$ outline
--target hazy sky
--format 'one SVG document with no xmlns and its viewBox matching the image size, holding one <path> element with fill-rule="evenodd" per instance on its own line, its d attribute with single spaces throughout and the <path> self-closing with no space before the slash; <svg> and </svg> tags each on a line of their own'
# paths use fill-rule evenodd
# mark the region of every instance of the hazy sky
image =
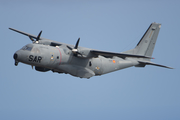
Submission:
<svg viewBox="0 0 180 120">
<path fill-rule="evenodd" d="M 149 1 L 141 0 L 94 0 L 90 1 L 86 0 L 58 0 L 0 0 L 0 25 L 1 45 L 0 49 L 1 53 L 0 60 L 1 64 L 0 71 L 0 120 L 37 120 L 41 119 L 46 120 L 108 120 L 117 120 L 121 119 L 126 120 L 180 120 L 180 62 L 180 46 L 180 10 L 180 1 L 153 0 Z M 96 49 L 115 52 L 120 52 L 134 48 L 146 30 L 152 22 L 162 23 L 162 25 L 153 55 L 155 59 L 151 61 L 153 62 L 173 67 L 173 70 L 152 66 L 147 66 L 144 68 L 137 68 L 133 67 L 100 76 L 93 77 L 89 79 L 82 79 L 71 76 L 67 74 L 60 74 L 49 72 L 44 73 L 38 72 L 34 69 L 32 70 L 31 66 L 20 63 L 17 67 L 14 64 L 13 54 L 25 45 L 32 42 L 28 37 L 12 31 L 7 28 L 11 27 L 31 34 L 37 35 L 42 30 L 42 37 L 65 43 L 74 45 L 79 37 L 81 37 L 80 46 Z"/>
</svg>

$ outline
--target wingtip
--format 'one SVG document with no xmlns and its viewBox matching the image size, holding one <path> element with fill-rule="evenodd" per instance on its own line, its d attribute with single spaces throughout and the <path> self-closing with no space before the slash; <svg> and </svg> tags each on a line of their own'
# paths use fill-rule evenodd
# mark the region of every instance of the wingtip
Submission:
<svg viewBox="0 0 180 120">
<path fill-rule="evenodd" d="M 174 69 L 176 68 L 168 67 L 170 69 Z"/>
</svg>

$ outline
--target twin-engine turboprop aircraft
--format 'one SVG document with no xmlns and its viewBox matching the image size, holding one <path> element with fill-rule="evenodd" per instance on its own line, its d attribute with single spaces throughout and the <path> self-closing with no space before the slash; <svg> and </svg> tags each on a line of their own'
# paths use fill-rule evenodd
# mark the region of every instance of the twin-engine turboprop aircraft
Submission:
<svg viewBox="0 0 180 120">
<path fill-rule="evenodd" d="M 137 45 L 134 49 L 119 53 L 109 52 L 96 50 L 82 47 L 78 47 L 80 39 L 79 37 L 75 46 L 54 41 L 40 37 L 42 32 L 42 30 L 38 36 L 32 35 L 9 27 L 9 29 L 17 32 L 27 36 L 32 40 L 32 44 L 26 44 L 23 48 L 14 53 L 15 65 L 17 66 L 19 62 L 21 62 L 29 65 L 34 66 L 37 71 L 45 72 L 50 70 L 54 72 L 70 74 L 71 75 L 82 78 L 89 78 L 95 76 L 102 75 L 111 72 L 130 67 L 134 66 L 137 67 L 144 67 L 147 65 L 153 65 L 172 69 L 173 68 L 162 65 L 157 64 L 150 62 L 157 38 L 161 25 L 157 23 L 152 23 L 147 30 Z"/>
</svg>

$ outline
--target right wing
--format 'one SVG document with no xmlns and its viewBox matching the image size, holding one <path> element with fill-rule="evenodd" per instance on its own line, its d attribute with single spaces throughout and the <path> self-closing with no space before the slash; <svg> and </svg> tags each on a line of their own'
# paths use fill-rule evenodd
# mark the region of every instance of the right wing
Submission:
<svg viewBox="0 0 180 120">
<path fill-rule="evenodd" d="M 151 57 L 139 55 L 128 54 L 120 53 L 108 52 L 95 50 L 91 50 L 90 52 L 96 55 L 100 55 L 108 57 L 112 57 L 115 56 L 123 58 L 129 57 L 142 58 L 154 59 Z"/>
</svg>

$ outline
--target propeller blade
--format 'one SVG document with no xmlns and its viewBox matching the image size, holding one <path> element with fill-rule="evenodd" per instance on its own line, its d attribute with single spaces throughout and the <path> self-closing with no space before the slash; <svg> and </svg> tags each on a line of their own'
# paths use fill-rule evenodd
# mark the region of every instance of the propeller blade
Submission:
<svg viewBox="0 0 180 120">
<path fill-rule="evenodd" d="M 74 56 L 81 55 L 79 56 L 84 57 L 83 54 L 82 55 L 79 51 L 78 53 L 78 46 L 80 39 L 79 37 L 74 48 L 69 47 L 71 46 L 66 45 L 68 49 L 69 49 L 73 52 Z"/>
<path fill-rule="evenodd" d="M 77 42 L 74 48 L 75 49 L 79 48 L 78 47 L 79 42 L 80 38 L 78 38 Z"/>
<path fill-rule="evenodd" d="M 67 48 L 71 50 L 73 49 L 67 45 L 66 46 Z"/>
<path fill-rule="evenodd" d="M 29 37 L 34 43 L 34 39 L 30 36 Z"/>
<path fill-rule="evenodd" d="M 41 30 L 36 39 L 36 41 L 39 41 L 42 31 Z"/>
</svg>

